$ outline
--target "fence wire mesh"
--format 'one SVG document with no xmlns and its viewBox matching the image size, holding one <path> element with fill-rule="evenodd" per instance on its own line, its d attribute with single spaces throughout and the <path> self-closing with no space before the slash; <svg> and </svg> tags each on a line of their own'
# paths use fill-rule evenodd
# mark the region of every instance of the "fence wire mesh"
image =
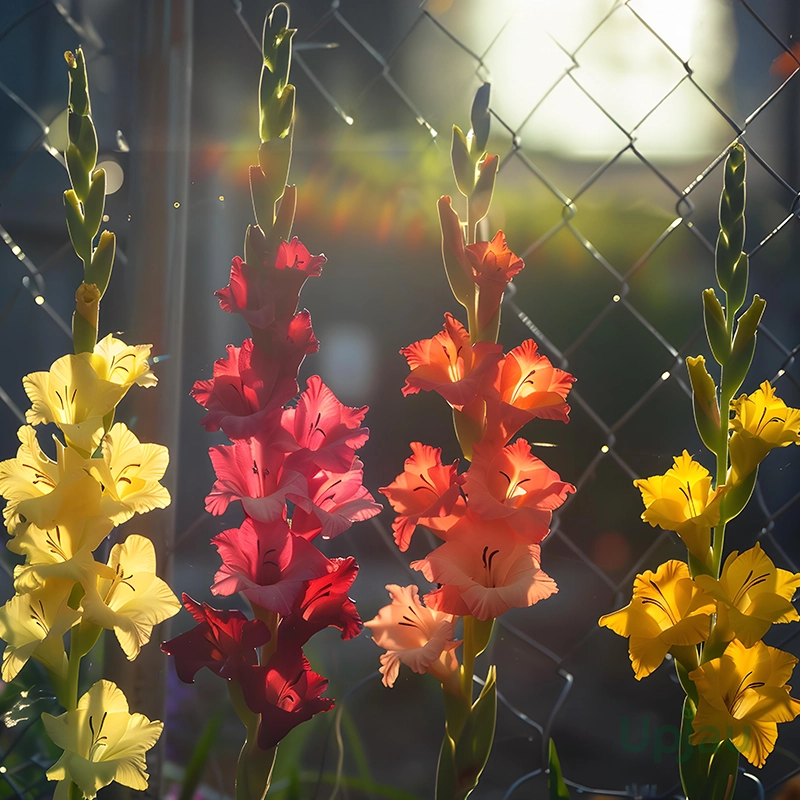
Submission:
<svg viewBox="0 0 800 800">
<path fill-rule="evenodd" d="M 433 197 L 453 189 L 447 172 L 450 124 L 464 124 L 475 88 L 492 82 L 492 150 L 502 156 L 497 195 L 487 232 L 502 226 L 528 266 L 504 300 L 502 341 L 510 347 L 531 335 L 555 364 L 577 375 L 570 426 L 534 428 L 541 456 L 579 489 L 554 517 L 543 557 L 561 592 L 546 604 L 504 616 L 488 657 L 500 665 L 501 707 L 496 748 L 476 797 L 511 798 L 542 791 L 545 746 L 555 736 L 569 786 L 594 796 L 679 797 L 674 742 L 667 737 L 679 714 L 680 689 L 666 666 L 640 685 L 631 676 L 624 644 L 596 626 L 597 617 L 626 603 L 634 574 L 682 553 L 676 538 L 642 524 L 633 479 L 663 472 L 680 449 L 702 452 L 692 421 L 684 357 L 705 351 L 699 290 L 712 285 L 721 163 L 732 141 L 742 141 L 748 153 L 748 249 L 753 289 L 769 302 L 751 375 L 771 380 L 790 407 L 800 405 L 797 232 L 798 59 L 791 38 L 800 31 L 800 13 L 792 1 L 684 0 L 667 5 L 645 0 L 498 3 L 390 0 L 377 6 L 357 0 L 315 1 L 293 9 L 299 30 L 294 77 L 299 89 L 298 162 L 302 235 L 318 222 L 344 267 L 306 301 L 333 351 L 318 369 L 336 390 L 337 347 L 352 344 L 369 367 L 363 386 L 372 407 L 373 440 L 364 458 L 375 465 L 374 489 L 399 473 L 409 439 L 455 450 L 447 416 L 439 405 L 399 397 L 403 366 L 385 357 L 395 347 L 433 334 L 436 316 L 451 308 L 438 264 Z M 52 57 L 80 42 L 86 48 L 103 151 L 126 167 L 126 130 L 136 128 L 124 96 L 132 9 L 127 3 L 47 2 L 3 8 L 0 54 L 5 150 L 0 184 L 0 237 L 4 241 L 0 330 L 6 343 L 0 390 L 3 452 L 10 456 L 26 404 L 19 380 L 26 371 L 43 368 L 68 348 L 70 304 L 78 274 L 61 219 L 60 195 L 67 181 L 57 139 L 67 88 Z M 217 119 L 255 94 L 249 89 L 226 103 L 224 87 L 238 75 L 251 87 L 264 2 L 196 0 L 194 191 L 191 207 L 197 298 L 222 284 L 246 214 L 245 203 L 228 199 L 244 185 L 218 176 L 222 166 L 241 166 L 254 150 L 238 116 L 223 129 Z M 349 655 L 317 654 L 329 671 L 342 714 L 320 728 L 312 797 L 345 796 L 366 796 L 344 778 L 352 772 L 424 797 L 436 752 L 425 760 L 414 748 L 439 736 L 438 717 L 420 721 L 420 680 L 408 679 L 389 696 L 379 685 L 375 648 L 358 640 Z M 752 506 L 732 527 L 729 546 L 744 549 L 759 540 L 780 567 L 799 571 L 800 469 L 793 448 L 780 451 L 763 465 Z M 210 443 L 193 434 L 179 466 L 183 528 L 175 546 L 177 579 L 201 584 L 214 565 L 201 551 L 209 534 L 209 518 L 198 514 L 209 478 L 200 453 Z M 419 580 L 390 541 L 388 512 L 342 538 L 363 566 L 355 591 L 365 618 L 382 604 L 380 584 Z M 775 753 L 758 774 L 745 769 L 735 797 L 787 797 L 800 763 L 798 726 L 783 726 Z M 187 388 L 237 334 L 214 320 L 213 299 L 203 298 L 188 312 L 197 347 L 185 366 Z M 0 776 L 7 797 L 47 796 L 47 786 L 24 758 Z M 206 778 L 207 797 L 225 796 L 227 766 L 214 756 Z M 124 187 L 108 206 L 112 225 L 124 241 L 128 191 Z M 767 642 L 800 655 L 795 631 L 776 628 Z M 33 81 L 18 60 L 32 41 L 34 58 L 49 63 Z M 27 729 L 6 729 L 0 763 L 7 764 Z M 197 725 L 204 709 L 174 710 L 180 731 Z M 226 161 L 213 135 L 247 141 L 230 148 Z M 404 763 L 384 754 L 402 742 Z M 193 740 L 171 744 L 178 759 Z M 421 173 L 438 163 L 435 182 Z M 187 432 L 197 424 L 187 405 Z"/>
</svg>

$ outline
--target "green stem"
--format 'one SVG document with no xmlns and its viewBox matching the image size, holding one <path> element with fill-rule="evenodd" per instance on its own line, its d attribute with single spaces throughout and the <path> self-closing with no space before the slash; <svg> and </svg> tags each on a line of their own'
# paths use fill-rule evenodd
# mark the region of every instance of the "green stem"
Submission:
<svg viewBox="0 0 800 800">
<path fill-rule="evenodd" d="M 82 655 L 80 649 L 78 631 L 74 627 L 70 632 L 70 650 L 69 654 L 66 696 L 66 706 L 67 711 L 72 711 L 77 708 L 79 687 L 80 665 Z"/>
</svg>

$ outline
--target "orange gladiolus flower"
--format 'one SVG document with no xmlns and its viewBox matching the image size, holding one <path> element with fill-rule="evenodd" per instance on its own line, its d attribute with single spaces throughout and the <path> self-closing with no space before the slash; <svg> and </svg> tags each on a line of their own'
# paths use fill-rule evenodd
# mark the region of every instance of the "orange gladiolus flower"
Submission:
<svg viewBox="0 0 800 800">
<path fill-rule="evenodd" d="M 431 339 L 422 340 L 405 347 L 400 351 L 406 358 L 411 371 L 402 390 L 404 396 L 417 393 L 421 390 L 438 392 L 452 406 L 459 409 L 474 399 L 487 375 L 502 357 L 502 345 L 485 342 L 470 344 L 469 334 L 463 325 L 450 314 L 446 312 L 443 330 Z"/>
<path fill-rule="evenodd" d="M 441 465 L 441 450 L 418 442 L 411 442 L 412 456 L 405 461 L 404 470 L 393 482 L 379 491 L 387 497 L 397 515 L 393 523 L 394 537 L 400 551 L 406 551 L 417 525 L 424 525 L 435 531 L 446 531 L 463 515 L 466 505 L 461 489 L 465 476 L 457 473 L 458 459 L 452 465 Z"/>
<path fill-rule="evenodd" d="M 485 445 L 476 446 L 472 464 L 467 474 L 464 486 L 470 510 L 484 520 L 503 519 L 518 534 L 531 542 L 538 543 L 548 534 L 553 510 L 562 505 L 569 494 L 575 492 L 574 486 L 561 480 L 558 474 L 533 455 L 528 441 L 519 439 L 499 450 Z"/>
<path fill-rule="evenodd" d="M 481 331 L 487 326 L 499 309 L 506 286 L 524 267 L 524 262 L 509 249 L 503 232 L 499 230 L 491 242 L 478 242 L 465 247 L 465 254 L 467 262 L 472 269 L 473 279 L 480 289 L 478 300 L 478 324 Z"/>
</svg>

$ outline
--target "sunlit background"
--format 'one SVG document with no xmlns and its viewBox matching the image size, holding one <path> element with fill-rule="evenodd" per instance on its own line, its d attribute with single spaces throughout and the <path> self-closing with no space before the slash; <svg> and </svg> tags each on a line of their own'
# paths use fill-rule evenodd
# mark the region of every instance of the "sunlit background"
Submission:
<svg viewBox="0 0 800 800">
<path fill-rule="evenodd" d="M 722 154 L 742 129 L 749 152 L 747 249 L 751 252 L 752 289 L 769 300 L 750 383 L 778 378 L 781 396 L 796 408 L 800 400 L 794 350 L 800 340 L 798 234 L 793 205 L 800 179 L 796 64 L 785 50 L 800 32 L 800 9 L 794 0 L 428 0 L 302 0 L 290 3 L 299 46 L 291 77 L 299 93 L 292 179 L 300 191 L 296 232 L 312 251 L 328 255 L 323 277 L 306 285 L 301 301 L 311 312 L 322 351 L 306 360 L 302 375 L 320 374 L 346 404 L 370 406 L 365 482 L 374 493 L 400 473 L 411 440 L 441 446 L 449 461 L 459 455 L 447 408 L 437 396 L 400 396 L 406 369 L 399 348 L 439 331 L 443 312 L 456 309 L 441 266 L 435 200 L 456 192 L 448 162 L 451 125 L 467 128 L 473 95 L 484 80 L 492 83 L 490 151 L 502 156 L 496 198 L 483 234 L 502 228 L 527 264 L 504 308 L 501 340 L 507 349 L 533 335 L 552 359 L 578 377 L 571 424 L 534 423 L 522 434 L 549 446 L 536 452 L 579 489 L 544 548 L 545 564 L 561 591 L 544 604 L 507 614 L 491 648 L 504 698 L 494 752 L 475 798 L 544 797 L 544 783 L 533 781 L 509 792 L 515 781 L 540 766 L 543 727 L 555 736 L 567 778 L 589 787 L 665 798 L 678 781 L 674 753 L 660 754 L 639 736 L 678 722 L 681 694 L 668 665 L 641 684 L 633 680 L 624 641 L 596 627 L 597 616 L 625 603 L 634 572 L 683 555 L 677 542 L 640 522 L 640 500 L 631 479 L 663 472 L 681 449 L 703 453 L 692 422 L 683 357 L 704 352 L 700 291 L 712 284 Z M 14 455 L 19 412 L 28 406 L 19 379 L 28 371 L 45 368 L 71 346 L 59 320 L 69 323 L 80 267 L 66 236 L 61 198 L 68 177 L 55 156 L 64 147 L 67 82 L 62 53 L 82 43 L 88 53 L 94 117 L 109 181 L 106 224 L 120 236 L 121 249 L 100 326 L 150 342 L 127 290 L 137 271 L 133 238 L 150 235 L 138 222 L 155 176 L 142 169 L 140 59 L 145 46 L 142 5 L 122 0 L 8 1 L 0 6 L 0 334 L 4 337 L 0 377 L 0 457 Z M 177 539 L 172 586 L 204 601 L 218 561 L 208 539 L 237 520 L 207 516 L 202 503 L 214 479 L 205 449 L 221 441 L 197 426 L 203 411 L 187 397 L 194 380 L 210 377 L 212 362 L 247 334 L 242 320 L 221 312 L 212 292 L 223 286 L 251 216 L 246 170 L 257 150 L 258 51 L 253 42 L 269 4 L 252 0 L 194 0 L 188 196 L 176 194 L 158 210 L 172 226 L 186 222 L 184 353 L 157 366 L 182 381 L 184 401 L 172 467 Z M 430 798 L 443 715 L 435 681 L 406 672 L 390 692 L 374 677 L 379 652 L 366 634 L 347 644 L 326 633 L 313 641 L 308 654 L 344 707 L 341 746 L 325 714 L 292 733 L 282 747 L 274 797 L 281 798 L 295 769 L 305 798 L 328 798 L 340 751 L 345 776 L 395 787 L 397 798 Z M 792 447 L 767 460 L 754 507 L 731 527 L 730 547 L 750 547 L 757 536 L 780 567 L 798 569 L 800 464 Z M 355 555 L 363 567 L 352 592 L 365 619 L 385 601 L 384 584 L 422 580 L 403 566 L 429 549 L 424 540 L 402 555 L 390 544 L 388 510 L 372 523 L 361 523 L 326 546 L 328 555 Z M 179 780 L 208 712 L 227 707 L 224 685 L 209 676 L 190 688 L 170 678 L 166 776 Z M 240 730 L 230 713 L 201 787 L 205 798 L 229 797 Z M 761 775 L 765 788 L 797 770 L 800 726 L 782 726 L 778 747 Z M 800 641 L 783 625 L 768 642 L 800 653 Z M 742 778 L 736 798 L 756 797 L 756 784 Z M 338 797 L 374 797 L 345 783 Z M 189 626 L 183 614 L 173 622 L 173 633 Z M 126 529 L 146 533 L 145 524 L 133 520 Z M 177 268 L 163 255 L 164 276 Z"/>
</svg>

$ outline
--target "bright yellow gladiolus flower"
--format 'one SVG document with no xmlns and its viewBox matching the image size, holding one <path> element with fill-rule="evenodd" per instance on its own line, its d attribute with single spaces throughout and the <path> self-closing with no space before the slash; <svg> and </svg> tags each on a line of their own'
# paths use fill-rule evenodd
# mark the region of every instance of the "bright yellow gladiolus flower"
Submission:
<svg viewBox="0 0 800 800">
<path fill-rule="evenodd" d="M 148 359 L 153 345 L 139 345 L 129 346 L 109 333 L 95 345 L 93 352 L 90 356 L 92 366 L 99 377 L 104 380 L 129 388 L 133 383 L 145 387 L 151 387 L 157 384 L 157 378 L 150 369 Z"/>
<path fill-rule="evenodd" d="M 641 518 L 652 526 L 677 532 L 690 552 L 705 563 L 709 562 L 710 530 L 719 523 L 720 515 L 719 504 L 727 487 L 723 486 L 711 491 L 711 475 L 703 466 L 693 460 L 685 449 L 680 457 L 674 457 L 674 466 L 662 475 L 634 481 L 634 485 L 640 489 L 645 508 Z"/>
<path fill-rule="evenodd" d="M 758 390 L 749 395 L 743 394 L 731 404 L 736 416 L 730 421 L 730 428 L 734 431 L 730 441 L 731 476 L 732 482 L 738 482 L 751 473 L 772 449 L 800 443 L 800 410 L 789 408 L 780 398 L 776 397 L 774 388 L 765 380 Z"/>
<path fill-rule="evenodd" d="M 625 608 L 602 617 L 598 623 L 621 636 L 630 638 L 629 652 L 636 679 L 641 680 L 657 668 L 671 649 L 695 645 L 709 638 L 710 616 L 715 611 L 715 604 L 690 577 L 687 565 L 683 561 L 671 560 L 661 565 L 656 572 L 648 571 L 635 577 L 632 601 Z"/>
<path fill-rule="evenodd" d="M 163 729 L 163 723 L 159 721 L 152 722 L 142 714 L 130 714 L 127 700 L 121 690 L 113 683 L 103 680 L 96 683 L 81 698 L 76 709 L 56 717 L 43 712 L 42 718 L 46 731 L 54 743 L 65 751 L 46 774 L 48 779 L 60 782 L 54 794 L 54 800 L 67 800 L 70 781 L 75 783 L 87 800 L 95 798 L 98 790 L 114 781 L 139 791 L 146 790 L 148 783 L 145 755 L 158 739 Z"/>
<path fill-rule="evenodd" d="M 115 631 L 121 647 L 130 661 L 135 659 L 141 647 L 149 641 L 153 626 L 174 615 L 180 610 L 181 605 L 166 583 L 155 575 L 156 560 L 154 547 L 149 539 L 138 535 L 131 535 L 121 544 L 115 545 L 111 551 L 107 570 L 96 582 L 85 583 L 86 593 L 82 602 L 85 620 Z"/>
<path fill-rule="evenodd" d="M 67 601 L 74 585 L 71 581 L 53 579 L 46 582 L 40 589 L 21 595 L 16 595 L 0 609 L 0 636 L 6 643 L 0 675 L 5 682 L 12 681 L 28 660 L 33 657 L 51 671 L 63 677 L 67 676 L 67 660 L 63 643 L 63 635 L 80 619 L 81 614 L 68 606 Z"/>
<path fill-rule="evenodd" d="M 718 616 L 716 626 L 723 640 L 739 639 L 747 648 L 751 647 L 764 636 L 773 623 L 780 623 L 800 621 L 800 616 L 790 601 L 800 585 L 800 575 L 776 568 L 774 564 L 758 543 L 753 548 L 741 554 L 734 550 L 727 558 L 718 581 L 707 575 L 699 575 L 694 579 L 706 592 L 718 601 Z"/>
<path fill-rule="evenodd" d="M 749 650 L 737 639 L 730 643 L 721 657 L 710 661 L 689 674 L 699 693 L 699 702 L 693 724 L 694 732 L 689 739 L 692 744 L 715 743 L 730 739 L 736 748 L 756 767 L 761 767 L 774 747 L 777 737 L 777 723 L 791 721 L 800 714 L 800 702 L 789 694 L 791 688 L 786 684 L 797 661 L 794 656 L 758 642 Z"/>
<path fill-rule="evenodd" d="M 103 459 L 91 459 L 91 472 L 103 487 L 102 512 L 118 525 L 126 521 L 136 513 L 145 513 L 155 508 L 164 508 L 170 504 L 170 493 L 159 482 L 166 470 L 169 459 L 168 449 L 164 446 L 150 443 L 140 443 L 137 437 L 122 423 L 116 423 L 105 436 L 102 442 Z"/>
<path fill-rule="evenodd" d="M 90 474 L 89 466 L 91 462 L 72 448 L 64 447 L 55 436 L 57 459 L 53 461 L 45 455 L 39 446 L 34 428 L 26 425 L 17 430 L 21 444 L 15 458 L 0 462 L 0 493 L 8 502 L 2 513 L 9 533 L 14 534 L 21 525 L 33 525 L 42 529 L 50 529 L 67 520 L 80 517 L 97 516 L 100 512 L 101 486 Z"/>
</svg>

